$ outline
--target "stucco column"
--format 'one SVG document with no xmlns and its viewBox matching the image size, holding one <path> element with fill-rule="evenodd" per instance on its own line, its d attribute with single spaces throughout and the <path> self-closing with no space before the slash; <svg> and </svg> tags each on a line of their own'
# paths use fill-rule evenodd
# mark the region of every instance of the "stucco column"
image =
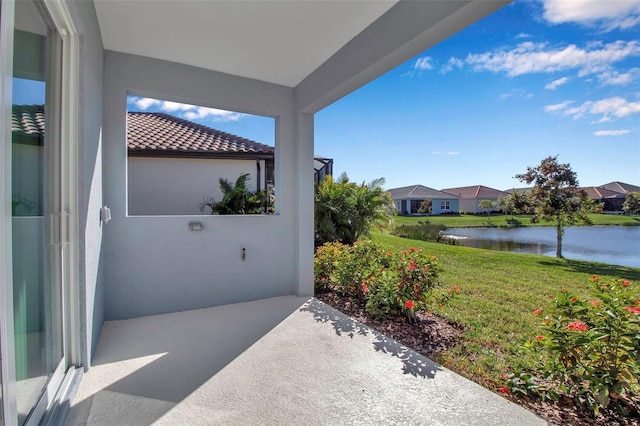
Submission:
<svg viewBox="0 0 640 426">
<path fill-rule="evenodd" d="M 294 207 L 295 211 L 294 216 L 295 229 L 294 236 L 295 252 L 296 284 L 294 290 L 298 296 L 313 296 L 314 215 L 313 205 L 314 201 L 314 182 L 313 178 L 314 164 L 314 115 L 309 113 L 299 113 L 294 116 L 295 142 L 295 165 L 294 170 L 295 182 Z"/>
</svg>

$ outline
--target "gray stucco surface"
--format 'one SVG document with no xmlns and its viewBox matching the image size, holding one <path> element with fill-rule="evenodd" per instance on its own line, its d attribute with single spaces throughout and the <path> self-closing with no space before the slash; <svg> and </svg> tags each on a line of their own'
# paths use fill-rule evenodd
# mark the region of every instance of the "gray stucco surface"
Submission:
<svg viewBox="0 0 640 426">
<path fill-rule="evenodd" d="M 111 209 L 112 221 L 106 226 L 104 238 L 105 307 L 105 319 L 113 320 L 202 308 L 284 295 L 312 293 L 313 251 L 313 133 L 304 138 L 295 133 L 300 120 L 293 112 L 293 89 L 281 86 L 169 62 L 109 51 L 105 52 L 104 155 L 104 201 Z M 126 125 L 127 94 L 276 117 L 276 215 L 202 216 L 129 216 L 127 210 L 127 170 Z M 195 220 L 204 223 L 203 231 L 191 233 L 188 223 Z M 246 248 L 246 260 L 240 255 Z M 298 283 L 307 283 L 301 290 Z M 303 273 L 306 279 L 297 279 Z"/>
<path fill-rule="evenodd" d="M 546 425 L 544 421 L 528 411 L 440 366 L 409 349 L 373 331 L 317 300 L 288 296 L 186 312 L 160 315 L 106 323 L 97 350 L 93 368 L 85 374 L 74 400 L 67 425 L 223 424 L 228 425 L 253 424 L 414 424 L 449 425 Z"/>
<path fill-rule="evenodd" d="M 85 367 L 89 367 L 104 321 L 104 301 L 102 253 L 102 227 L 99 218 L 99 210 L 102 206 L 102 155 L 103 83 L 104 53 L 100 29 L 92 1 L 68 3 L 76 17 L 75 21 L 79 26 L 78 30 L 81 38 L 80 47 L 79 122 L 80 142 L 78 148 L 78 184 L 79 206 L 78 215 L 79 291 L 81 339 L 81 358 Z"/>
</svg>

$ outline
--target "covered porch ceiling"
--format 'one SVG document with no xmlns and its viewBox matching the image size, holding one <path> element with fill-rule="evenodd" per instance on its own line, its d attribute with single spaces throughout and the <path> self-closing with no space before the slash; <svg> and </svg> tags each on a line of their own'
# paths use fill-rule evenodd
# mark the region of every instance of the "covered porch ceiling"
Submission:
<svg viewBox="0 0 640 426">
<path fill-rule="evenodd" d="M 314 112 L 320 109 L 510 2 L 510 0 L 440 0 L 418 1 L 376 0 L 343 1 L 321 0 L 279 1 L 212 1 L 94 0 L 105 49 L 170 61 L 299 89 L 296 96 L 300 109 Z"/>
</svg>

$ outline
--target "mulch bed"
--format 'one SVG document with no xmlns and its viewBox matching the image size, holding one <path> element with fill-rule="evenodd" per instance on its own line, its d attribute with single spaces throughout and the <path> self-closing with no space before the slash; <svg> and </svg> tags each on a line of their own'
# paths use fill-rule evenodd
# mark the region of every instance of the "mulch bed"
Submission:
<svg viewBox="0 0 640 426">
<path fill-rule="evenodd" d="M 377 320 L 366 313 L 364 302 L 356 298 L 329 290 L 316 293 L 316 298 L 349 316 L 359 322 L 412 349 L 426 357 L 434 359 L 441 353 L 455 346 L 464 332 L 464 327 L 445 318 L 429 313 L 419 313 L 415 323 L 409 323 L 403 318 L 388 320 Z M 509 395 L 508 399 L 525 407 L 555 425 L 589 426 L 596 425 L 628 426 L 635 425 L 640 425 L 640 396 L 626 400 L 627 407 L 636 413 L 625 416 L 613 410 L 603 410 L 596 418 L 591 411 L 577 408 L 570 399 L 561 400 L 556 405 L 524 397 Z"/>
</svg>

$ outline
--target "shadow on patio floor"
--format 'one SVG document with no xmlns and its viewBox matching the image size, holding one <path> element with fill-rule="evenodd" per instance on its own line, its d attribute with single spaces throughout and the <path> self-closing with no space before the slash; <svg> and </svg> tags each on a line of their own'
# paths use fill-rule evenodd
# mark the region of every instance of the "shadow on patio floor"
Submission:
<svg viewBox="0 0 640 426">
<path fill-rule="evenodd" d="M 284 424 L 395 424 L 399 423 L 456 425 L 461 424 L 546 424 L 530 412 L 447 370 L 405 347 L 368 328 L 315 299 L 287 296 L 252 302 L 106 323 L 96 352 L 94 366 L 84 375 L 72 404 L 67 425 Z"/>
</svg>

